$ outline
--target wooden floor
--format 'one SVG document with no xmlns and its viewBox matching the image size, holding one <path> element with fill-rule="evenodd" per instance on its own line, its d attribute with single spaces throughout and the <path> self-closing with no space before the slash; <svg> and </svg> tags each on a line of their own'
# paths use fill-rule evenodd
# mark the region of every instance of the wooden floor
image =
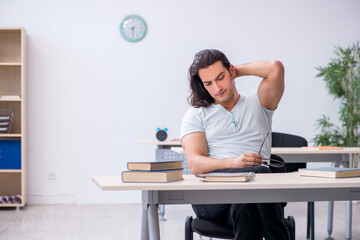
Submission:
<svg viewBox="0 0 360 240">
<path fill-rule="evenodd" d="M 140 239 L 141 208 L 141 204 L 121 204 L 117 205 L 30 205 L 19 210 L 4 208 L 0 208 L 0 239 L 3 240 L 54 240 L 92 239 L 101 240 L 125 240 Z M 184 221 L 186 216 L 193 214 L 190 205 L 181 205 L 179 206 L 166 206 L 165 221 L 160 221 L 160 226 L 161 236 L 163 240 L 184 240 Z M 285 209 L 287 215 L 294 215 L 296 222 L 296 240 L 306 239 L 306 203 L 289 203 Z M 317 202 L 315 205 L 315 214 L 316 218 L 315 225 L 316 239 L 325 239 L 327 236 L 327 202 Z M 338 240 L 345 240 L 345 202 L 335 202 L 335 208 L 333 237 Z M 352 240 L 360 240 L 360 203 L 353 203 L 353 209 Z M 200 239 L 197 235 L 194 239 Z"/>
</svg>

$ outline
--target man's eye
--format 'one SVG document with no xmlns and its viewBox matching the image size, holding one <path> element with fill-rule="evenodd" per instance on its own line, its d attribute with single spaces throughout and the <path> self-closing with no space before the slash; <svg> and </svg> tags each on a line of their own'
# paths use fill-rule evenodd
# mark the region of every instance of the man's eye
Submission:
<svg viewBox="0 0 360 240">
<path fill-rule="evenodd" d="M 217 80 L 221 80 L 224 79 L 224 76 L 220 76 Z"/>
</svg>

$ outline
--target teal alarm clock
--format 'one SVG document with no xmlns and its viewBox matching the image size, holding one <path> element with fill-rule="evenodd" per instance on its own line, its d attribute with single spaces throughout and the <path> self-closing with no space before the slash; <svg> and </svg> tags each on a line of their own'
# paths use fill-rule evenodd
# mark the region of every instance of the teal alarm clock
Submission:
<svg viewBox="0 0 360 240">
<path fill-rule="evenodd" d="M 137 15 L 130 15 L 126 17 L 125 17 L 121 23 L 120 26 L 120 32 L 123 38 L 128 41 L 131 42 L 137 42 L 143 39 L 145 36 L 147 32 L 147 27 L 146 23 L 143 18 Z"/>
</svg>

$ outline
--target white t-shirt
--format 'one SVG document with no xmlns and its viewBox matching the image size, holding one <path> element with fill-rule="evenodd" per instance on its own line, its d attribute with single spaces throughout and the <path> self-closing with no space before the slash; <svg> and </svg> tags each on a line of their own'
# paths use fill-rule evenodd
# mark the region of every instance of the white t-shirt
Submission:
<svg viewBox="0 0 360 240">
<path fill-rule="evenodd" d="M 239 100 L 231 111 L 227 111 L 224 107 L 219 104 L 212 104 L 208 107 L 203 107 L 197 108 L 191 107 L 185 115 L 182 122 L 180 135 L 181 139 L 187 134 L 195 132 L 204 132 L 205 134 L 208 146 L 208 156 L 219 159 L 230 158 L 234 158 L 239 156 L 244 153 L 258 153 L 261 145 L 267 133 L 271 132 L 272 118 L 274 111 L 269 110 L 261 105 L 256 90 L 248 96 L 241 95 Z M 269 134 L 262 149 L 261 154 L 264 158 L 269 158 L 271 153 L 271 134 Z"/>
</svg>

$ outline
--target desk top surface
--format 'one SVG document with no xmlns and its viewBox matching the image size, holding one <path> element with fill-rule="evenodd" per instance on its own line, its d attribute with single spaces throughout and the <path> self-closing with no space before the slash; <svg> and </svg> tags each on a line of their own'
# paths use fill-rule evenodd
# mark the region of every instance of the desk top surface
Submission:
<svg viewBox="0 0 360 240">
<path fill-rule="evenodd" d="M 184 180 L 170 183 L 123 183 L 120 176 L 100 176 L 92 178 L 93 182 L 102 190 L 151 190 L 155 191 L 168 190 L 215 190 L 250 189 L 297 189 L 320 188 L 355 188 L 360 189 L 360 177 L 354 178 L 343 178 L 339 179 L 311 177 L 305 177 L 299 176 L 298 172 L 291 173 L 281 173 L 257 174 L 254 180 L 250 182 L 203 182 L 198 178 L 193 175 L 184 175 Z"/>
</svg>

